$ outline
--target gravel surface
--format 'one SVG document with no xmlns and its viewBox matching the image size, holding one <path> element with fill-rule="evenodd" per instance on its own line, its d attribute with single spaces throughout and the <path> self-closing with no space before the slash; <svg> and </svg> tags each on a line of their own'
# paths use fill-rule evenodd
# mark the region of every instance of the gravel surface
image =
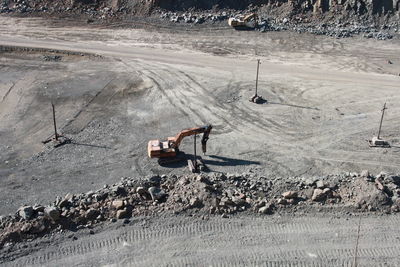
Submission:
<svg viewBox="0 0 400 267">
<path fill-rule="evenodd" d="M 286 32 L 261 35 L 256 32 L 237 32 L 226 27 L 194 27 L 192 31 L 172 24 L 158 29 L 156 24 L 143 24 L 142 28 L 119 28 L 117 23 L 106 26 L 82 25 L 77 21 L 6 17 L 0 16 L 0 68 L 0 178 L 0 214 L 12 213 L 25 204 L 34 207 L 36 202 L 46 206 L 58 195 L 62 198 L 68 193 L 77 195 L 117 183 L 123 176 L 136 182 L 150 175 L 164 175 L 181 177 L 188 172 L 184 163 L 166 167 L 146 157 L 147 140 L 172 136 L 184 128 L 211 123 L 214 127 L 209 140 L 208 154 L 203 157 L 210 176 L 219 173 L 251 173 L 262 185 L 275 181 L 279 185 L 271 196 L 276 202 L 280 198 L 294 199 L 294 190 L 301 196 L 306 192 L 291 182 L 311 178 L 329 183 L 342 174 L 348 177 L 361 177 L 362 170 L 369 170 L 373 179 L 354 179 L 362 182 L 343 189 L 343 199 L 359 204 L 360 208 L 375 213 L 370 201 L 386 202 L 391 208 L 395 202 L 397 180 L 387 181 L 382 177 L 398 177 L 400 163 L 398 141 L 399 110 L 396 103 L 400 69 L 397 40 L 378 41 L 355 38 L 338 40 L 322 36 Z M 89 264 L 117 262 L 136 264 L 127 253 L 120 259 L 91 258 L 90 252 L 105 246 L 99 243 L 66 248 L 79 254 L 57 254 L 50 248 L 36 252 L 23 241 L 20 247 L 9 247 L 6 260 L 32 253 L 20 260 L 27 265 L 54 264 L 53 259 L 62 263 L 81 262 L 85 257 Z M 378 217 L 369 217 L 370 225 L 383 227 L 372 233 L 362 254 L 367 265 L 382 261 L 396 267 L 396 237 L 390 230 L 396 223 L 397 215 Z M 301 259 L 303 265 L 322 265 L 331 260 L 337 265 L 350 264 L 354 242 L 345 251 L 316 253 L 318 260 L 302 251 L 290 255 L 289 263 Z M 55 103 L 59 130 L 73 141 L 58 148 L 40 143 L 52 135 L 51 100 Z M 393 147 L 384 149 L 370 148 L 366 141 L 376 134 L 384 101 L 388 106 L 381 134 Z M 208 262 L 202 253 L 188 257 L 193 263 L 228 262 L 230 247 L 221 241 L 222 254 L 213 254 Z M 259 93 L 268 102 L 258 106 L 248 101 L 253 93 L 257 57 L 261 59 Z M 274 252 L 274 263 L 285 259 L 290 247 L 278 253 L 259 248 L 249 259 L 256 264 Z M 309 201 L 326 199 L 328 184 L 322 186 L 315 181 Z M 200 231 L 195 225 L 193 237 L 196 241 L 209 235 L 212 240 L 219 240 L 214 230 Z M 326 227 L 324 233 L 331 233 L 322 217 L 312 224 L 309 217 L 299 214 L 311 228 Z M 168 261 L 181 260 L 171 256 L 182 251 L 186 243 L 177 243 L 166 252 Z M 58 231 L 37 240 L 39 248 L 54 238 L 67 243 Z M 180 148 L 189 158 L 193 152 L 192 139 L 187 137 Z M 353 225 L 345 231 L 353 233 L 357 225 L 344 208 L 333 216 L 346 217 Z M 356 193 L 364 190 L 378 192 L 376 198 L 358 199 Z M 370 250 L 379 236 L 390 240 L 378 250 Z M 180 216 L 164 215 L 173 217 L 171 224 L 180 220 L 200 220 Z M 317 248 L 319 237 L 313 235 L 307 240 Z M 244 219 L 249 228 L 256 218 L 254 214 Z M 57 217 L 55 210 L 43 210 L 51 219 Z M 266 235 L 262 228 L 254 228 L 254 236 Z M 28 207 L 20 212 L 20 216 L 28 216 L 33 211 Z M 310 210 L 310 216 L 319 216 L 321 211 L 317 208 Z M 347 242 L 336 235 L 338 248 Z M 243 258 L 233 258 L 232 264 L 243 264 Z M 164 219 L 152 217 L 156 225 L 162 225 Z M 294 244 L 306 246 L 298 236 Z M 104 231 L 102 235 L 114 238 L 112 232 Z M 157 263 L 158 259 L 149 262 L 144 259 L 143 265 Z M 214 214 L 210 220 L 224 221 Z M 149 243 L 145 248 L 157 242 L 146 237 Z M 228 238 L 232 235 L 223 231 L 222 236 Z M 96 211 L 90 211 L 88 217 L 95 216 Z M 343 224 L 339 220 L 332 229 Z M 323 244 L 333 239 L 327 236 Z M 388 174 L 378 178 L 382 171 Z M 289 222 L 293 217 L 284 215 Z M 243 244 L 254 244 L 245 240 Z M 266 236 L 261 240 L 271 240 Z"/>
</svg>

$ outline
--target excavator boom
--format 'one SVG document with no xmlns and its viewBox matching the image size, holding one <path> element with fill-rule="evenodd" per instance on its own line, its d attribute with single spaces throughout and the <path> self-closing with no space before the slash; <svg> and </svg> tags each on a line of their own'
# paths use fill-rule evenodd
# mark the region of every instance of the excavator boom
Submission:
<svg viewBox="0 0 400 267">
<path fill-rule="evenodd" d="M 183 138 L 189 136 L 204 133 L 201 141 L 202 145 L 202 149 L 203 153 L 206 153 L 206 146 L 212 126 L 211 125 L 207 125 L 202 127 L 192 128 L 183 130 L 174 137 L 169 137 L 167 141 L 154 140 L 150 140 L 148 144 L 148 156 L 151 158 L 156 158 L 175 157 Z"/>
</svg>

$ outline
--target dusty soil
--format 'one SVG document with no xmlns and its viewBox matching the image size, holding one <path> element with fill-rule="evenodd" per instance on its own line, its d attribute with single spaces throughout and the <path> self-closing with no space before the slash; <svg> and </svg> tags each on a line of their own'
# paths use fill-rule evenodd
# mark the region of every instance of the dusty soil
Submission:
<svg viewBox="0 0 400 267">
<path fill-rule="evenodd" d="M 156 217 L 136 218 L 126 225 L 120 221 L 105 227 L 93 229 L 91 235 L 89 229 L 77 232 L 67 232 L 20 245 L 18 249 L 9 253 L 9 257 L 17 257 L 15 261 L 5 263 L 4 266 L 36 266 L 73 265 L 96 266 L 100 265 L 121 266 L 149 266 L 170 264 L 174 266 L 200 265 L 205 266 L 241 266 L 245 265 L 282 266 L 352 266 L 398 266 L 400 255 L 398 223 L 399 225 L 399 216 L 387 217 L 376 216 L 358 217 L 339 217 L 321 213 L 310 216 L 238 216 L 226 219 L 218 217 L 203 219 L 197 217 L 170 216 L 160 215 Z"/>
<path fill-rule="evenodd" d="M 399 109 L 396 105 L 400 76 L 399 40 L 382 41 L 355 38 L 342 40 L 304 34 L 237 32 L 227 28 L 194 27 L 190 30 L 172 26 L 157 29 L 151 25 L 139 29 L 92 26 L 78 26 L 67 21 L 46 21 L 39 18 L 22 18 L 0 17 L 0 45 L 5 46 L 0 55 L 0 215 L 13 212 L 24 203 L 49 203 L 57 195 L 86 192 L 114 183 L 124 176 L 138 179 L 155 174 L 179 174 L 188 173 L 184 163 L 165 168 L 145 155 L 148 139 L 164 138 L 175 134 L 184 128 L 211 123 L 214 127 L 209 140 L 208 155 L 202 157 L 211 172 L 253 172 L 265 178 L 286 181 L 295 176 L 325 176 L 329 174 L 368 169 L 375 175 L 380 172 L 399 173 L 400 162 L 398 140 Z M 51 101 L 55 102 L 59 130 L 72 139 L 72 143 L 55 149 L 40 142 L 52 135 Z M 376 134 L 384 101 L 389 105 L 381 133 L 393 146 L 389 149 L 371 149 L 365 141 Z M 259 93 L 269 102 L 260 106 L 247 101 L 253 93 L 257 57 L 261 59 Z M 181 148 L 189 157 L 193 153 L 192 138 L 186 138 Z M 372 219 L 375 224 L 387 221 L 387 217 Z M 388 235 L 387 229 L 378 232 Z M 396 265 L 394 258 L 388 264 Z M 36 49 L 20 49 L 31 46 Z"/>
<path fill-rule="evenodd" d="M 337 172 L 370 169 L 376 174 L 382 171 L 397 173 L 400 159 L 396 145 L 398 117 L 395 102 L 399 82 L 400 62 L 397 41 L 379 42 L 375 41 L 339 40 L 290 33 L 261 35 L 224 29 L 213 31 L 199 29 L 195 35 L 186 31 L 156 30 L 110 29 L 44 26 L 40 19 L 24 19 L 2 18 L 2 44 L 69 50 L 103 55 L 99 57 L 68 55 L 58 62 L 42 60 L 46 52 L 2 53 L 1 92 L 1 169 L 2 177 L 1 212 L 11 212 L 23 203 L 45 202 L 57 195 L 87 191 L 115 181 L 124 176 L 133 177 L 155 174 L 186 172 L 184 166 L 162 167 L 146 156 L 147 140 L 173 135 L 184 128 L 211 123 L 214 127 L 209 144 L 209 156 L 204 157 L 211 171 L 240 172 L 251 170 L 269 177 L 331 174 Z M 57 149 L 46 149 L 40 142 L 52 135 L 51 106 L 52 99 L 56 105 L 57 119 L 60 130 L 75 142 Z M 383 127 L 382 135 L 394 146 L 390 149 L 370 149 L 365 140 L 376 134 L 380 116 L 380 109 L 385 101 L 389 108 Z M 254 90 L 255 58 L 261 58 L 260 92 L 270 103 L 256 106 L 248 101 Z M 192 153 L 192 139 L 187 138 L 180 149 L 188 154 Z"/>
</svg>

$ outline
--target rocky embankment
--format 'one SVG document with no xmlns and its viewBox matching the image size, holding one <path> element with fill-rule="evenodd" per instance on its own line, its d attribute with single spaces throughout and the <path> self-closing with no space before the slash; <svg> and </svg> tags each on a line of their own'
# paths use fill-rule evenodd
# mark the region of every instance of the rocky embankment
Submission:
<svg viewBox="0 0 400 267">
<path fill-rule="evenodd" d="M 269 31 L 293 31 L 301 33 L 306 32 L 319 35 L 325 35 L 340 38 L 358 35 L 368 38 L 374 38 L 383 40 L 390 39 L 400 34 L 400 0 L 385 0 L 381 1 L 367 0 L 263 0 L 233 1 L 229 0 L 217 1 L 198 1 L 190 0 L 168 1 L 153 0 L 149 1 L 127 0 L 72 0 L 56 1 L 42 0 L 38 1 L 30 0 L 0 0 L 0 13 L 25 14 L 60 16 L 68 15 L 87 18 L 88 22 L 106 23 L 110 21 L 128 19 L 133 16 L 146 17 L 161 20 L 162 25 L 166 22 L 189 25 L 198 24 L 226 24 L 228 18 L 256 12 L 260 18 L 260 25 L 255 29 L 262 32 Z"/>
<path fill-rule="evenodd" d="M 376 176 L 370 175 L 366 170 L 360 174 L 350 173 L 320 177 L 297 177 L 269 179 L 252 173 L 236 174 L 221 174 L 177 176 L 154 176 L 144 179 L 122 178 L 120 182 L 113 185 L 105 185 L 102 189 L 81 194 L 67 194 L 63 197 L 57 197 L 55 201 L 49 205 L 45 206 L 39 204 L 22 206 L 12 215 L 0 217 L 0 247 L 9 247 L 17 242 L 38 237 L 67 229 L 75 231 L 84 228 L 90 228 L 99 224 L 112 223 L 120 219 L 129 222 L 130 218 L 137 216 L 154 216 L 160 213 L 187 214 L 202 216 L 214 216 L 219 215 L 225 218 L 239 212 L 260 214 L 260 216 L 276 213 L 291 213 L 298 212 L 303 213 L 335 210 L 336 215 L 365 211 L 383 213 L 400 212 L 400 176 L 390 175 L 382 173 Z"/>
</svg>

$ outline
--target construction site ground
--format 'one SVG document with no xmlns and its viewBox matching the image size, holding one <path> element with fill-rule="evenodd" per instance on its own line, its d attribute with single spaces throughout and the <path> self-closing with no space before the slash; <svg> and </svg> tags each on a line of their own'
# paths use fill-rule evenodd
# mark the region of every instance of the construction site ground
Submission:
<svg viewBox="0 0 400 267">
<path fill-rule="evenodd" d="M 214 127 L 210 136 L 207 155 L 202 156 L 210 172 L 240 173 L 247 172 L 257 173 L 268 179 L 280 177 L 282 183 L 294 176 L 322 176 L 334 173 L 369 171 L 375 175 L 381 172 L 399 173 L 400 159 L 399 123 L 400 40 L 379 41 L 360 38 L 336 39 L 314 35 L 285 32 L 264 33 L 234 30 L 226 26 L 211 27 L 207 26 L 183 27 L 175 25 L 160 27 L 156 24 L 138 23 L 134 25 L 89 25 L 74 21 L 0 16 L 0 214 L 14 213 L 22 204 L 48 203 L 57 196 L 94 190 L 128 177 L 142 178 L 154 174 L 184 174 L 188 172 L 185 162 L 166 167 L 147 157 L 147 141 L 172 136 L 185 128 L 211 123 Z M 376 215 L 363 217 L 361 225 L 358 218 L 341 213 L 324 216 L 316 211 L 313 215 L 259 217 L 250 215 L 224 219 L 219 217 L 203 220 L 197 217 L 168 216 L 135 219 L 125 226 L 117 225 L 100 228 L 95 236 L 81 233 L 77 241 L 62 235 L 44 238 L 21 249 L 23 256 L 10 264 L 37 265 L 108 264 L 117 262 L 124 265 L 156 265 L 160 263 L 214 265 L 257 265 L 267 257 L 277 263 L 294 263 L 317 266 L 337 265 L 348 266 L 354 263 L 354 248 L 359 224 L 363 232 L 358 253 L 364 266 L 385 263 L 392 266 L 398 265 L 399 254 L 398 215 Z M 53 134 L 51 102 L 55 104 L 59 131 L 72 139 L 71 143 L 55 149 L 41 143 Z M 366 140 L 377 134 L 382 106 L 386 101 L 388 107 L 381 134 L 393 147 L 384 149 L 370 148 Z M 268 102 L 258 105 L 247 100 L 254 94 L 257 59 L 261 59 L 259 92 Z M 186 138 L 181 147 L 188 157 L 193 153 L 193 138 Z"/>
</svg>

